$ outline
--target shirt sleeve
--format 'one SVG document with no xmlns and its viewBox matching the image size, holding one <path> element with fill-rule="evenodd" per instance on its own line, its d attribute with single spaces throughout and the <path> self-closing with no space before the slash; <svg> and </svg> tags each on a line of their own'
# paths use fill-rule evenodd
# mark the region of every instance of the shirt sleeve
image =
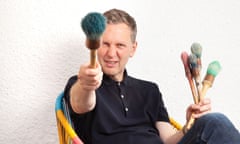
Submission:
<svg viewBox="0 0 240 144">
<path fill-rule="evenodd" d="M 67 107 L 68 105 L 69 113 L 71 118 L 72 126 L 76 132 L 79 137 L 85 142 L 89 141 L 90 134 L 90 130 L 92 118 L 92 112 L 85 113 L 83 114 L 79 114 L 73 111 L 73 110 L 70 103 L 70 90 L 73 85 L 77 80 L 77 76 L 72 76 L 68 81 L 64 91 L 64 97 L 66 101 Z"/>
<path fill-rule="evenodd" d="M 155 108 L 157 113 L 156 114 L 156 121 L 160 121 L 169 122 L 169 116 L 163 100 L 162 93 L 161 93 L 159 88 L 156 83 L 155 85 L 154 83 L 154 88 L 153 93 L 155 94 L 153 94 L 155 98 L 156 98 L 154 102 L 156 107 Z"/>
<path fill-rule="evenodd" d="M 73 85 L 77 80 L 77 76 L 72 76 L 68 81 L 65 87 L 64 92 L 64 97 L 68 106 L 70 114 L 71 114 L 75 113 L 72 108 L 70 102 L 70 90 Z"/>
<path fill-rule="evenodd" d="M 86 114 L 88 113 L 83 114 L 79 114 L 75 112 L 74 111 L 72 108 L 70 101 L 70 92 L 71 88 L 73 85 L 77 80 L 77 76 L 72 76 L 68 81 L 64 91 L 64 97 L 68 106 L 71 117 L 73 116 L 77 117 L 75 116 L 81 117 Z"/>
</svg>

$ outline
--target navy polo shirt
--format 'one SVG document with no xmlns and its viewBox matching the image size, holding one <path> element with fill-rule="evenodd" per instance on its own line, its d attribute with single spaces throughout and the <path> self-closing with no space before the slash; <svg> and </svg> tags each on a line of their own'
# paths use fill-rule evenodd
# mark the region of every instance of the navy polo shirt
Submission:
<svg viewBox="0 0 240 144">
<path fill-rule="evenodd" d="M 168 114 L 163 102 L 162 96 L 157 85 L 151 82 L 138 79 L 128 76 L 125 70 L 123 82 L 116 82 L 106 75 L 103 76 L 103 81 L 100 87 L 96 91 L 96 107 L 91 111 L 87 113 L 83 114 L 78 114 L 73 111 L 71 107 L 69 107 L 72 120 L 74 128 L 79 137 L 87 144 L 162 144 L 158 131 L 155 126 L 156 121 L 162 121 L 169 122 Z M 69 80 L 65 89 L 65 97 L 67 101 L 68 105 L 70 105 L 69 98 L 69 93 L 71 86 L 77 81 L 77 76 L 72 76 Z"/>
</svg>

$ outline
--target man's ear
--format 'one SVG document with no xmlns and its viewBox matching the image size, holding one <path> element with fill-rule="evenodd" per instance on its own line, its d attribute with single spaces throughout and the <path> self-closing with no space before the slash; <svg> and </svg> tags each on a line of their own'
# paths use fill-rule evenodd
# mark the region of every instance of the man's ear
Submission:
<svg viewBox="0 0 240 144">
<path fill-rule="evenodd" d="M 136 40 L 133 44 L 132 49 L 130 55 L 130 57 L 133 57 L 137 48 L 137 44 Z"/>
</svg>

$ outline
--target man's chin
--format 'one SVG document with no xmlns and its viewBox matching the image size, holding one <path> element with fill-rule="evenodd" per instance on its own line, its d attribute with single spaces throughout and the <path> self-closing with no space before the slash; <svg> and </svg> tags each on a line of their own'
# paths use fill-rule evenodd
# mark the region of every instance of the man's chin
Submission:
<svg viewBox="0 0 240 144">
<path fill-rule="evenodd" d="M 103 69 L 103 73 L 111 77 L 114 77 L 119 75 L 120 74 L 121 75 L 119 71 L 111 69 Z"/>
<path fill-rule="evenodd" d="M 111 70 L 103 70 L 103 73 L 110 76 L 113 76 L 117 73 L 115 71 Z"/>
</svg>

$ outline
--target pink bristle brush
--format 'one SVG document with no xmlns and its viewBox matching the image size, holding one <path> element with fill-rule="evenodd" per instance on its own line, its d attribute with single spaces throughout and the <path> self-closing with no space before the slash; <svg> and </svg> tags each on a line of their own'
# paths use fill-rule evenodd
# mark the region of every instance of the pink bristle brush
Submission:
<svg viewBox="0 0 240 144">
<path fill-rule="evenodd" d="M 181 55 L 181 59 L 183 63 L 185 71 L 185 74 L 188 80 L 191 90 L 195 105 L 196 104 L 198 104 L 199 100 L 198 94 L 197 94 L 195 85 L 194 85 L 192 73 L 190 67 L 189 60 L 189 56 L 187 52 L 182 52 Z M 189 129 L 194 122 L 195 120 L 191 115 L 189 122 L 188 120 L 185 126 L 187 126 L 185 127 Z"/>
<path fill-rule="evenodd" d="M 189 57 L 187 52 L 182 52 L 181 55 L 181 59 L 183 63 L 185 71 L 185 75 L 188 80 L 191 90 L 194 102 L 196 105 L 198 102 L 198 97 L 195 86 L 193 80 L 193 79 L 189 65 L 188 57 Z"/>
</svg>

